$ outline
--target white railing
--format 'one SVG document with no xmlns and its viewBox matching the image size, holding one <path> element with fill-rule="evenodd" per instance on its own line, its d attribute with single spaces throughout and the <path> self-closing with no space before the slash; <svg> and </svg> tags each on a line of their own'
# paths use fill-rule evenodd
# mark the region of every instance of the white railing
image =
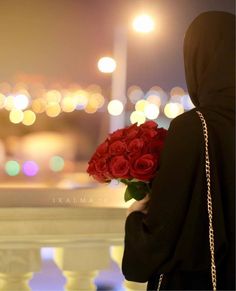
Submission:
<svg viewBox="0 0 236 291">
<path fill-rule="evenodd" d="M 43 189 L 33 189 L 1 188 L 0 193 L 0 291 L 19 291 L 30 290 L 29 281 L 35 272 L 40 271 L 41 265 L 40 248 L 45 247 L 55 247 L 55 261 L 67 279 L 65 290 L 71 291 L 82 290 L 95 290 L 96 288 L 93 282 L 99 270 L 108 268 L 111 257 L 120 265 L 123 251 L 124 225 L 126 213 L 123 197 L 123 188 L 117 188 L 99 187 L 94 189 L 86 188 L 77 190 Z M 145 284 L 139 284 L 131 282 L 124 282 L 125 290 L 145 290 Z"/>
</svg>

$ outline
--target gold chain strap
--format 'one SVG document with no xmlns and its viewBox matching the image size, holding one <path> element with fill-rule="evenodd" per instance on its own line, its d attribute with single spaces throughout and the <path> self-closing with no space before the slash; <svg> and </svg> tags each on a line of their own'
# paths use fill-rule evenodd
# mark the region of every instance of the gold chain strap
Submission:
<svg viewBox="0 0 236 291">
<path fill-rule="evenodd" d="M 201 112 L 197 111 L 195 112 L 198 114 L 202 124 L 204 137 L 205 149 L 205 169 L 207 185 L 207 204 L 209 223 L 209 242 L 211 258 L 211 277 L 212 281 L 213 291 L 217 291 L 217 277 L 216 273 L 215 256 L 215 246 L 214 239 L 213 218 L 212 198 L 211 193 L 211 179 L 210 166 L 210 162 L 208 148 L 208 131 L 206 122 L 204 117 Z M 159 281 L 157 291 L 160 291 L 161 285 L 163 278 L 164 274 L 160 274 Z"/>
<path fill-rule="evenodd" d="M 158 287 L 157 286 L 157 291 L 160 291 L 161 286 L 164 274 L 161 274 L 159 278 Z"/>
<path fill-rule="evenodd" d="M 196 112 L 199 116 L 202 123 L 203 130 L 205 143 L 205 168 L 207 184 L 207 206 L 208 210 L 209 226 L 209 242 L 211 257 L 211 274 L 213 289 L 213 291 L 217 291 L 217 277 L 216 273 L 215 256 L 215 246 L 214 239 L 213 218 L 212 198 L 211 193 L 211 181 L 210 166 L 210 162 L 208 148 L 208 131 L 206 122 L 204 117 L 201 112 L 197 111 Z"/>
</svg>

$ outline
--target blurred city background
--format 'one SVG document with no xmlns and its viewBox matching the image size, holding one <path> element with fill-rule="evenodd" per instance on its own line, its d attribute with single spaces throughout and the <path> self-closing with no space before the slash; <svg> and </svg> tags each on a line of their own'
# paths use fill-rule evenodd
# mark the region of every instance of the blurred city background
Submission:
<svg viewBox="0 0 236 291">
<path fill-rule="evenodd" d="M 216 0 L 200 1 L 180 0 L 151 1 L 93 0 L 79 1 L 71 0 L 43 1 L 12 0 L 0 2 L 0 31 L 1 39 L 0 62 L 0 158 L 1 166 L 0 171 L 1 183 L 8 182 L 12 184 L 16 181 L 28 181 L 41 182 L 47 178 L 49 183 L 58 183 L 58 176 L 85 170 L 87 161 L 96 147 L 106 136 L 109 131 L 135 122 L 143 122 L 147 119 L 152 119 L 167 128 L 171 119 L 192 107 L 185 84 L 182 45 L 186 28 L 195 16 L 205 10 L 219 10 L 234 11 L 234 1 L 228 0 L 222 1 Z M 119 76 L 111 73 L 102 73 L 96 65 L 101 57 L 110 57 L 114 59 Z M 144 17 L 139 24 L 140 28 L 135 30 L 133 20 L 140 15 L 150 16 L 151 20 Z"/>
<path fill-rule="evenodd" d="M 184 75 L 184 67 L 182 50 L 184 34 L 191 21 L 201 12 L 211 10 L 221 10 L 235 13 L 234 0 L 63 0 L 7 0 L 0 0 L 0 175 L 0 187 L 54 187 L 71 189 L 93 183 L 85 173 L 88 160 L 100 142 L 104 140 L 109 132 L 135 122 L 142 123 L 146 120 L 154 120 L 162 127 L 168 128 L 172 119 L 193 107 L 187 91 Z M 121 289 L 122 276 L 117 270 L 117 266 L 113 264 L 107 276 L 101 273 L 97 285 L 104 289 Z M 63 278 L 58 275 L 55 285 L 51 282 L 50 287 L 39 287 L 42 282 L 36 275 L 31 284 L 32 290 L 62 290 Z M 47 249 L 41 252 L 45 256 L 44 268 L 50 268 L 51 251 Z M 51 268 L 54 275 L 59 271 Z"/>
</svg>

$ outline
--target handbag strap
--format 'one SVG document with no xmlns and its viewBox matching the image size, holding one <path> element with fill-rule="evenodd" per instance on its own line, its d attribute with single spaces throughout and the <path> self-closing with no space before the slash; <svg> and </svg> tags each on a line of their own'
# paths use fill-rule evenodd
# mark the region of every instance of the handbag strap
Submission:
<svg viewBox="0 0 236 291">
<path fill-rule="evenodd" d="M 208 130 L 206 121 L 204 117 L 200 111 L 196 111 L 201 121 L 202 125 L 204 138 L 205 154 L 205 173 L 207 185 L 207 208 L 208 212 L 209 230 L 209 243 L 211 258 L 211 276 L 213 291 L 217 291 L 217 276 L 216 272 L 215 255 L 214 231 L 213 226 L 213 209 L 212 205 L 211 184 L 211 178 L 210 165 L 210 161 L 208 147 Z M 164 275 L 165 274 L 161 274 L 159 278 L 158 286 L 156 291 L 160 291 L 161 285 Z"/>
<path fill-rule="evenodd" d="M 204 117 L 200 111 L 196 111 L 197 115 L 198 114 L 201 121 L 203 130 L 205 146 L 205 170 L 207 185 L 207 207 L 208 211 L 209 227 L 209 243 L 211 258 L 211 277 L 212 281 L 213 291 L 217 291 L 217 276 L 216 272 L 215 255 L 214 231 L 213 226 L 213 209 L 212 205 L 211 184 L 211 178 L 210 165 L 210 161 L 208 147 L 208 130 L 206 122 Z"/>
</svg>

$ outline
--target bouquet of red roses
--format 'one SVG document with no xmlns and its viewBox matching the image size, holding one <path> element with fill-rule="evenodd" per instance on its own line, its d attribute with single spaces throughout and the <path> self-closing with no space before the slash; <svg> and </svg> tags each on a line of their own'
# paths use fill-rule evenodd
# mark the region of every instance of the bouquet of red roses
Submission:
<svg viewBox="0 0 236 291">
<path fill-rule="evenodd" d="M 158 124 L 153 121 L 148 121 L 138 127 L 136 123 L 123 129 L 119 129 L 109 135 L 103 143 L 99 145 L 89 162 L 87 173 L 101 183 L 105 183 L 110 182 L 113 178 L 127 185 L 125 193 L 125 202 L 133 198 L 140 201 L 146 194 L 150 193 L 150 184 L 155 175 L 158 170 L 161 150 L 162 150 L 167 132 L 164 128 L 158 128 Z"/>
</svg>

